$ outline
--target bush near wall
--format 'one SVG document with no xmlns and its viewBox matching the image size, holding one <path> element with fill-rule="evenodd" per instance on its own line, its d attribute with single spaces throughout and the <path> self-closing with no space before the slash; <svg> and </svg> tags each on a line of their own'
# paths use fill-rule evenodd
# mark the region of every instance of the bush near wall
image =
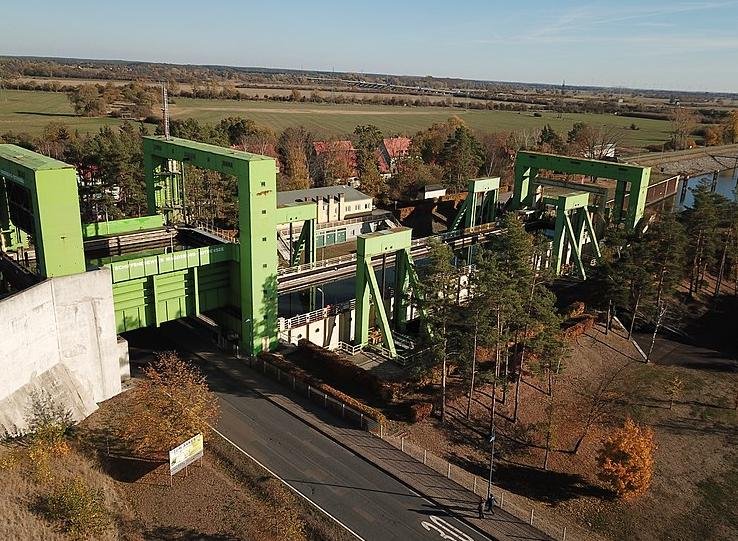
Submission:
<svg viewBox="0 0 738 541">
<path fill-rule="evenodd" d="M 357 400 L 351 396 L 337 389 L 315 377 L 298 366 L 285 360 L 282 356 L 271 353 L 261 353 L 259 357 L 293 377 L 298 381 L 305 385 L 309 385 L 335 399 L 343 402 L 348 406 L 376 422 L 382 426 L 386 425 L 387 419 L 380 411 Z"/>
<path fill-rule="evenodd" d="M 377 377 L 337 354 L 313 344 L 306 339 L 298 341 L 298 352 L 293 357 L 295 362 L 312 374 L 317 375 L 320 379 L 345 392 L 369 400 L 375 400 L 379 397 L 385 400 L 391 398 L 391 390 Z"/>
</svg>

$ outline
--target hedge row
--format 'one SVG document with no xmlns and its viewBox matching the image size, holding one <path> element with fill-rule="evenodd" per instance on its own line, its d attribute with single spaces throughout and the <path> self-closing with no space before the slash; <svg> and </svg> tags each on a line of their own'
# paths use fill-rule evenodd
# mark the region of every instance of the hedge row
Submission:
<svg viewBox="0 0 738 541">
<path fill-rule="evenodd" d="M 341 390 L 354 396 L 358 396 L 368 400 L 375 400 L 378 396 L 387 401 L 391 396 L 391 389 L 386 385 L 379 378 L 336 353 L 320 347 L 305 339 L 301 339 L 298 343 L 298 352 L 292 356 L 295 362 L 310 373 L 317 375 L 320 379 Z"/>
<path fill-rule="evenodd" d="M 329 385 L 292 363 L 285 360 L 282 356 L 271 353 L 261 353 L 259 358 L 273 365 L 293 377 L 298 381 L 305 385 L 309 385 L 318 390 L 339 401 L 343 402 L 348 406 L 385 427 L 387 421 L 386 417 L 378 410 L 361 402 Z"/>
</svg>

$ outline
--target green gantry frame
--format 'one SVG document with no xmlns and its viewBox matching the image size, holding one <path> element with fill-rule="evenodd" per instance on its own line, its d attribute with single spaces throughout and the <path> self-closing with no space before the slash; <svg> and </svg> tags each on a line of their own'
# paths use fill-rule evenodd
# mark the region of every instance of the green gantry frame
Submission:
<svg viewBox="0 0 738 541">
<path fill-rule="evenodd" d="M 389 318 L 386 311 L 376 276 L 372 264 L 372 257 L 388 253 L 395 253 L 395 284 L 393 314 L 395 326 L 402 327 L 406 321 L 407 303 L 406 294 L 409 286 L 414 288 L 417 282 L 410 250 L 412 243 L 412 230 L 406 226 L 358 236 L 357 245 L 356 299 L 354 325 L 354 343 L 365 347 L 369 342 L 370 310 L 373 299 L 375 313 L 382 333 L 383 342 L 391 357 L 397 357 L 397 352 Z"/>
<path fill-rule="evenodd" d="M 289 223 L 291 232 L 293 223 L 303 222 L 302 228 L 297 242 L 290 245 L 290 258 L 289 265 L 294 266 L 299 264 L 302 254 L 305 253 L 305 263 L 314 263 L 316 256 L 315 244 L 317 211 L 317 204 L 314 202 L 304 202 L 302 203 L 290 203 L 277 208 L 277 224 L 282 224 Z"/>
<path fill-rule="evenodd" d="M 500 177 L 484 178 L 470 180 L 468 184 L 468 193 L 449 229 L 450 232 L 461 228 L 462 223 L 467 228 L 480 224 L 492 222 L 495 218 L 496 209 L 500 184 Z"/>
<path fill-rule="evenodd" d="M 7 250 L 25 245 L 26 237 L 23 233 L 32 236 L 35 250 L 39 274 L 44 277 L 64 276 L 84 272 L 86 267 L 83 249 L 76 171 L 73 166 L 11 144 L 0 144 L 0 249 Z"/>
<path fill-rule="evenodd" d="M 582 279 L 587 279 L 585 266 L 582 260 L 582 249 L 585 243 L 585 233 L 589 233 L 589 238 L 596 256 L 602 257 L 588 207 L 589 193 L 585 192 L 572 192 L 555 197 L 544 197 L 544 203 L 556 207 L 556 219 L 553 246 L 553 258 L 556 274 L 560 274 L 563 263 L 567 255 L 566 249 L 571 247 L 571 255 Z"/>
<path fill-rule="evenodd" d="M 538 171 L 544 170 L 612 179 L 616 181 L 615 200 L 612 218 L 617 223 L 624 223 L 628 230 L 634 229 L 644 214 L 651 168 L 597 160 L 583 159 L 550 154 L 519 151 L 516 157 L 514 175 L 514 190 L 512 204 L 514 209 L 535 208 L 536 186 L 545 184 L 551 181 L 538 178 Z M 580 185 L 575 183 L 563 183 L 573 190 L 579 190 Z M 627 211 L 625 207 L 626 192 L 628 196 Z"/>
<path fill-rule="evenodd" d="M 252 354 L 269 350 L 277 344 L 277 263 L 276 229 L 278 217 L 276 201 L 276 164 L 273 158 L 182 139 L 153 136 L 143 138 L 144 161 L 149 213 L 154 214 L 160 209 L 170 213 L 170 220 L 178 217 L 177 208 L 183 208 L 185 187 L 180 174 L 172 172 L 171 161 L 178 162 L 181 173 L 183 162 L 204 169 L 236 176 L 238 184 L 239 214 L 239 261 L 236 268 L 239 296 L 238 301 L 231 304 L 240 306 L 240 319 L 239 324 L 242 349 Z"/>
</svg>

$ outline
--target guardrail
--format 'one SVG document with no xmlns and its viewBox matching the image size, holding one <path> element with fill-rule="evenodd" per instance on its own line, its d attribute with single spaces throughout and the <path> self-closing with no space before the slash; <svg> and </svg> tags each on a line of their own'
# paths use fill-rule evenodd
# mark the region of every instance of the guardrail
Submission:
<svg viewBox="0 0 738 541">
<path fill-rule="evenodd" d="M 237 235 L 231 230 L 222 229 L 208 224 L 203 222 L 196 221 L 193 225 L 195 228 L 203 231 L 212 235 L 220 238 L 227 242 L 234 243 L 239 243 L 239 239 Z"/>
<path fill-rule="evenodd" d="M 381 424 L 364 414 L 356 410 L 344 402 L 335 398 L 288 373 L 262 358 L 251 356 L 249 360 L 249 365 L 252 369 L 259 370 L 264 374 L 289 387 L 295 392 L 307 397 L 312 402 L 323 405 L 322 407 L 363 430 L 383 435 L 383 430 Z"/>
<path fill-rule="evenodd" d="M 494 223 L 489 223 L 468 228 L 444 233 L 437 235 L 411 240 L 411 247 L 415 247 L 427 244 L 433 238 L 444 241 L 459 238 L 477 233 L 484 233 L 493 231 L 499 228 L 498 224 Z M 346 255 L 291 267 L 282 268 L 278 269 L 278 276 L 293 274 L 298 274 L 305 271 L 314 270 L 335 266 L 351 262 L 355 262 L 357 258 L 356 254 Z"/>
<path fill-rule="evenodd" d="M 278 318 L 278 330 L 283 331 L 298 327 L 324 319 L 354 309 L 355 305 L 355 298 L 351 300 L 327 306 L 323 308 L 307 313 L 298 315 L 291 318 Z"/>
<path fill-rule="evenodd" d="M 348 344 L 342 341 L 339 341 L 339 350 L 340 350 L 352 356 L 355 355 L 362 350 L 362 345 L 354 345 Z"/>
</svg>

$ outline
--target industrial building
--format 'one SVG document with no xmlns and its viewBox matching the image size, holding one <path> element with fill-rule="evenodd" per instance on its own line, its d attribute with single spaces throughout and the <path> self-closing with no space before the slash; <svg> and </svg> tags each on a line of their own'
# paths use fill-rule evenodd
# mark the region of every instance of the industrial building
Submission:
<svg viewBox="0 0 738 541">
<path fill-rule="evenodd" d="M 317 210 L 315 241 L 316 249 L 354 241 L 358 235 L 398 226 L 390 211 L 375 209 L 372 198 L 349 186 L 330 186 L 299 190 L 278 192 L 277 197 L 278 207 L 283 208 L 294 203 L 315 203 Z M 300 224 L 278 224 L 278 238 L 280 255 L 287 261 L 291 261 L 290 245 L 303 229 Z"/>
</svg>

